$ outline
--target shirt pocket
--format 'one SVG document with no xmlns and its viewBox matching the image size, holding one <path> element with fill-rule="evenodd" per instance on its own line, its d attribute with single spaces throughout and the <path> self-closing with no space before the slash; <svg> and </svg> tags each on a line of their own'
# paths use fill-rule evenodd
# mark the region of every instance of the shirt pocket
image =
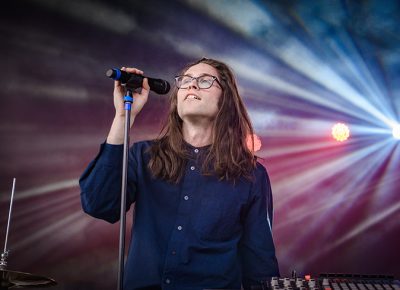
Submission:
<svg viewBox="0 0 400 290">
<path fill-rule="evenodd" d="M 232 239 L 239 234 L 241 230 L 240 215 L 240 205 L 234 203 L 220 194 L 216 196 L 203 198 L 200 203 L 197 212 L 195 223 L 195 230 L 198 234 L 200 239 L 210 241 L 226 241 Z"/>
</svg>

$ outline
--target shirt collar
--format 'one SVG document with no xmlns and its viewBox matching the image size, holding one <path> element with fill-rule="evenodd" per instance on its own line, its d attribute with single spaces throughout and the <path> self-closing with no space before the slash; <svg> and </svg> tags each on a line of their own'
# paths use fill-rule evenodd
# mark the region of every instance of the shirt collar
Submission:
<svg viewBox="0 0 400 290">
<path fill-rule="evenodd" d="M 185 149 L 189 151 L 191 155 L 194 153 L 207 153 L 209 150 L 211 146 L 211 144 L 203 146 L 197 147 L 190 144 L 185 141 L 184 140 L 184 145 Z"/>
</svg>

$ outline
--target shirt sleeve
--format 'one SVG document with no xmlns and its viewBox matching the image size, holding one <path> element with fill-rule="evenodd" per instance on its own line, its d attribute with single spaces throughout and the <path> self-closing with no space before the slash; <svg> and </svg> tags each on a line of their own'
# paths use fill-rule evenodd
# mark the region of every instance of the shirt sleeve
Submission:
<svg viewBox="0 0 400 290">
<path fill-rule="evenodd" d="M 242 262 L 242 281 L 244 289 L 249 289 L 253 286 L 260 285 L 260 282 L 271 277 L 279 276 L 279 271 L 272 234 L 273 203 L 272 198 L 272 193 L 269 178 L 265 169 L 262 165 L 258 164 L 257 171 L 253 185 L 248 209 L 244 221 L 244 232 L 239 245 L 239 251 Z"/>
<path fill-rule="evenodd" d="M 101 145 L 100 150 L 97 156 L 87 167 L 80 178 L 79 182 L 81 190 L 81 202 L 84 212 L 96 218 L 103 219 L 111 223 L 115 223 L 119 220 L 120 216 L 121 186 L 122 178 L 122 171 L 123 145 L 113 145 L 105 143 Z M 128 173 L 127 198 L 127 211 L 135 199 L 135 174 L 132 168 L 136 168 L 136 160 L 134 156 L 132 148 L 129 150 Z"/>
</svg>

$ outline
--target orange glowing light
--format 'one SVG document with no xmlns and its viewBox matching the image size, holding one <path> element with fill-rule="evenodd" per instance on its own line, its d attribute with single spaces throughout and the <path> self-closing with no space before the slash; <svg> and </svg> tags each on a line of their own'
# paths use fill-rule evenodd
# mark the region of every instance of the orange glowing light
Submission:
<svg viewBox="0 0 400 290">
<path fill-rule="evenodd" d="M 255 152 L 260 150 L 262 144 L 260 139 L 256 134 L 250 135 L 250 133 L 247 137 L 246 141 L 248 149 L 254 153 Z M 253 149 L 253 144 L 252 137 L 254 141 L 254 152 Z"/>
<path fill-rule="evenodd" d="M 346 125 L 342 123 L 336 123 L 332 128 L 332 135 L 334 139 L 340 142 L 342 142 L 348 139 L 350 135 L 350 131 L 347 125 Z"/>
</svg>

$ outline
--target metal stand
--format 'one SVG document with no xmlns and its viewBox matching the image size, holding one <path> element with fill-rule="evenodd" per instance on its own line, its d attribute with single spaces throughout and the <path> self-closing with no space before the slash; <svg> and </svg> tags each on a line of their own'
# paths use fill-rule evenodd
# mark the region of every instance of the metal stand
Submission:
<svg viewBox="0 0 400 290">
<path fill-rule="evenodd" d="M 124 144 L 123 161 L 122 175 L 121 198 L 120 224 L 119 243 L 119 256 L 118 279 L 118 290 L 122 290 L 123 288 L 124 262 L 125 250 L 126 217 L 126 211 L 127 179 L 128 160 L 129 148 L 129 138 L 130 122 L 131 106 L 133 102 L 132 90 L 128 87 L 126 94 L 124 98 L 125 112 Z"/>
<path fill-rule="evenodd" d="M 1 253 L 0 266 L 0 270 L 6 270 L 7 266 L 7 259 L 9 251 L 7 250 L 7 246 L 9 231 L 10 224 L 12 211 L 13 203 L 15 188 L 16 178 L 13 178 L 13 182 L 12 189 L 10 204 L 8 219 L 6 231 L 6 235 L 5 239 L 4 250 L 2 254 Z"/>
<path fill-rule="evenodd" d="M 13 181 L 12 192 L 11 196 L 7 227 L 4 247 L 4 251 L 1 255 L 0 264 L 0 290 L 4 290 L 20 288 L 27 288 L 36 287 L 34 288 L 43 287 L 49 287 L 57 285 L 56 281 L 50 278 L 42 276 L 33 275 L 29 273 L 7 270 L 7 261 L 9 250 L 7 250 L 7 246 L 11 217 L 14 196 L 16 179 L 14 177 Z"/>
</svg>

